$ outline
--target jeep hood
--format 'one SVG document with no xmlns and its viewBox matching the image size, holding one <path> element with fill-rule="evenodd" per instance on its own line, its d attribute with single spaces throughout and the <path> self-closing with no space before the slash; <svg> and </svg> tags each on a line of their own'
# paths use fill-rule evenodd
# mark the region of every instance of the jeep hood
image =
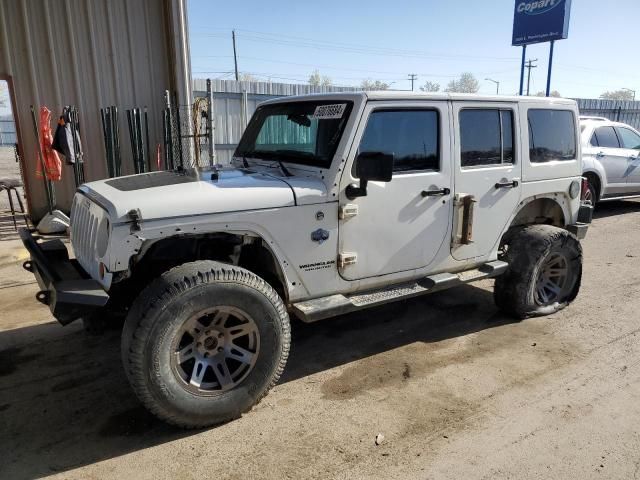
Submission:
<svg viewBox="0 0 640 480">
<path fill-rule="evenodd" d="M 201 170 L 166 171 L 127 176 L 87 183 L 80 187 L 80 191 L 108 211 L 113 222 L 121 222 L 130 221 L 127 215 L 130 210 L 138 210 L 143 221 L 188 216 L 285 207 L 326 201 L 327 195 L 326 187 L 321 180 L 312 178 L 288 177 L 280 177 L 275 174 L 236 169 L 218 170 L 205 169 Z"/>
</svg>

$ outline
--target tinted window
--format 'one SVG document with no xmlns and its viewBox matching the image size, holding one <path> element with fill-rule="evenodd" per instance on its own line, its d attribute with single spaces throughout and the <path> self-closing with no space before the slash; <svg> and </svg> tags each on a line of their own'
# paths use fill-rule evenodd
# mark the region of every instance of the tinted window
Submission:
<svg viewBox="0 0 640 480">
<path fill-rule="evenodd" d="M 623 148 L 632 149 L 640 149 L 640 136 L 632 130 L 625 128 L 617 128 L 617 132 L 619 136 Z"/>
<path fill-rule="evenodd" d="M 513 163 L 514 154 L 513 137 L 513 115 L 511 111 L 492 109 L 468 109 L 460 112 L 461 166 L 463 167 L 495 165 L 505 163 Z"/>
<path fill-rule="evenodd" d="M 537 163 L 564 160 L 574 160 L 576 156 L 576 132 L 573 112 L 561 110 L 531 109 L 528 113 L 530 153 L 530 160 Z"/>
<path fill-rule="evenodd" d="M 614 148 L 620 148 L 620 144 L 617 136 L 615 132 L 614 128 L 609 126 L 610 127 L 603 127 L 597 128 L 596 133 L 598 141 L 598 145 L 601 147 Z"/>
<path fill-rule="evenodd" d="M 594 130 L 594 132 L 591 139 L 590 144 L 593 146 L 599 146 L 599 142 L 598 139 L 597 134 Z"/>
<path fill-rule="evenodd" d="M 434 110 L 379 110 L 371 113 L 359 147 L 359 152 L 380 152 L 394 154 L 394 172 L 402 172 L 417 170 L 439 170 L 439 119 L 438 112 Z"/>
</svg>

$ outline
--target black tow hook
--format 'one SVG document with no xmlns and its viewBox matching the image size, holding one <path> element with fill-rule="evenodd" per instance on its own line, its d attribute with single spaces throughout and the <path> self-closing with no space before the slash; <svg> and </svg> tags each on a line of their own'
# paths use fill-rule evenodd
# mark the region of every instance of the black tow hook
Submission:
<svg viewBox="0 0 640 480">
<path fill-rule="evenodd" d="M 50 297 L 50 293 L 47 291 L 39 291 L 36 295 L 36 300 L 45 305 L 49 305 Z"/>
</svg>

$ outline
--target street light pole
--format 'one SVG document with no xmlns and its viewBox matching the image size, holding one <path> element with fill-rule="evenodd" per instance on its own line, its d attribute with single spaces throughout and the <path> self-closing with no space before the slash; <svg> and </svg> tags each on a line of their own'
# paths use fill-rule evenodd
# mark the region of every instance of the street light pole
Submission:
<svg viewBox="0 0 640 480">
<path fill-rule="evenodd" d="M 499 95 L 499 92 L 500 82 L 492 79 L 490 78 L 485 78 L 486 81 L 488 81 L 492 82 L 496 84 L 496 95 Z"/>
</svg>

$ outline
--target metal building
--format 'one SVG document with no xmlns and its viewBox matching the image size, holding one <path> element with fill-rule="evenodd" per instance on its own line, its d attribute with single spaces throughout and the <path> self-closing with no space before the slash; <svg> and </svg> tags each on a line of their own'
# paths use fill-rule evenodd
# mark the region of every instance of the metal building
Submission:
<svg viewBox="0 0 640 480">
<path fill-rule="evenodd" d="M 189 104 L 192 98 L 186 0 L 59 0 L 55 2 L 44 0 L 0 0 L 0 78 L 8 81 L 14 115 L 28 201 L 32 216 L 36 221 L 45 213 L 46 204 L 43 181 L 36 177 L 37 145 L 31 119 L 30 106 L 46 105 L 52 112 L 52 126 L 65 105 L 75 105 L 79 110 L 85 159 L 86 181 L 107 177 L 100 108 L 113 105 L 119 107 L 121 138 L 128 138 L 125 109 L 148 106 L 151 151 L 163 140 L 162 123 L 163 95 L 165 90 L 176 91 L 179 103 Z M 62 181 L 54 183 L 59 206 L 62 210 L 69 210 L 74 190 L 72 167 L 64 166 Z M 121 147 L 123 174 L 134 173 L 128 141 Z"/>
</svg>

